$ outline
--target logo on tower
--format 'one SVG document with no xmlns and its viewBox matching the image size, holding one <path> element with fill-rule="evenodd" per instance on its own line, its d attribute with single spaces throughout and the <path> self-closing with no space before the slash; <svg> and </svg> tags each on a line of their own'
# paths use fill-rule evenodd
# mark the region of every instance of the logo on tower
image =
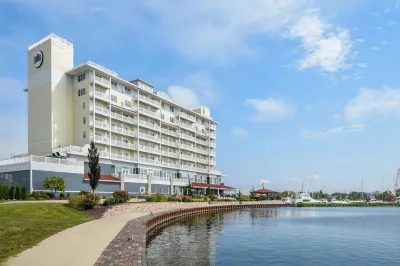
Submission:
<svg viewBox="0 0 400 266">
<path fill-rule="evenodd" d="M 34 64 L 36 68 L 40 68 L 42 64 L 44 59 L 43 56 L 43 52 L 39 50 L 39 51 L 36 52 L 34 58 Z"/>
</svg>

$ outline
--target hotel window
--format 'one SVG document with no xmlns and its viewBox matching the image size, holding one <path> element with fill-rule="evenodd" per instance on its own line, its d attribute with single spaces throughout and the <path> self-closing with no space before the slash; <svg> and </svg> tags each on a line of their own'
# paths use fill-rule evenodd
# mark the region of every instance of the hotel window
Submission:
<svg viewBox="0 0 400 266">
<path fill-rule="evenodd" d="M 87 109 L 86 108 L 86 102 L 83 102 L 82 107 L 83 110 Z"/>
<path fill-rule="evenodd" d="M 117 96 L 113 95 L 111 95 L 111 101 L 115 102 L 116 104 L 117 100 Z"/>
<path fill-rule="evenodd" d="M 173 112 L 174 112 L 174 107 L 170 106 L 170 111 Z"/>
<path fill-rule="evenodd" d="M 84 131 L 83 133 L 83 137 L 85 140 L 86 136 L 86 131 Z"/>
<path fill-rule="evenodd" d="M 83 124 L 86 124 L 86 117 L 83 117 Z"/>
<path fill-rule="evenodd" d="M 163 108 L 164 108 L 165 105 L 163 101 L 161 104 L 162 109 Z"/>
<path fill-rule="evenodd" d="M 170 117 L 170 122 L 173 123 L 174 123 L 174 118 L 172 117 Z"/>
<path fill-rule="evenodd" d="M 79 89 L 78 92 L 78 96 L 86 95 L 85 94 L 85 88 L 81 88 L 83 89 Z"/>
<path fill-rule="evenodd" d="M 164 121 L 165 118 L 164 114 L 161 114 L 161 119 L 163 119 Z"/>
<path fill-rule="evenodd" d="M 111 81 L 111 85 L 113 88 L 117 88 L 117 83 L 113 81 Z"/>
<path fill-rule="evenodd" d="M 127 94 L 131 94 L 131 89 L 127 87 L 125 87 L 125 93 Z"/>
<path fill-rule="evenodd" d="M 78 82 L 80 82 L 84 80 L 85 80 L 86 76 L 86 74 L 84 73 L 80 74 L 78 76 Z"/>
<path fill-rule="evenodd" d="M 131 107 L 131 102 L 127 100 L 125 100 L 125 106 L 130 107 Z"/>
</svg>

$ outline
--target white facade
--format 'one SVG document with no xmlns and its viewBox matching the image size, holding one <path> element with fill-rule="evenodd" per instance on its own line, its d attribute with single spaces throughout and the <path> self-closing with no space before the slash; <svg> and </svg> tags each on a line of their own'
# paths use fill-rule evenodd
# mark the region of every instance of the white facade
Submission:
<svg viewBox="0 0 400 266">
<path fill-rule="evenodd" d="M 155 91 L 155 87 L 148 82 L 138 79 L 129 82 L 118 77 L 116 73 L 90 61 L 74 67 L 74 49 L 72 44 L 53 34 L 28 47 L 28 121 L 28 155 L 48 156 L 55 152 L 66 152 L 68 156 L 83 160 L 85 153 L 83 147 L 93 140 L 100 153 L 102 162 L 117 166 L 115 171 L 125 173 L 125 179 L 134 178 L 138 181 L 142 172 L 134 169 L 146 169 L 153 172 L 154 178 L 165 178 L 166 183 L 169 177 L 185 179 L 203 183 L 218 184 L 222 182 L 220 172 L 216 170 L 216 127 L 218 123 L 211 118 L 209 109 L 203 106 L 192 109 L 188 109 L 175 103 L 167 93 L 160 91 Z"/>
</svg>

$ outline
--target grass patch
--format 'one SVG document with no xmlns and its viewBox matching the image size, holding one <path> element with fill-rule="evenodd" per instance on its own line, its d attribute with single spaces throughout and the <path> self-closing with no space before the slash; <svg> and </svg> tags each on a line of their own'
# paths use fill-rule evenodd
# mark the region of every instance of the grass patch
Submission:
<svg viewBox="0 0 400 266">
<path fill-rule="evenodd" d="M 37 244 L 48 237 L 56 233 L 79 224 L 95 219 L 84 214 L 78 211 L 68 207 L 64 204 L 54 203 L 43 203 L 22 204 L 0 204 L 0 263 L 5 261 L 8 258 L 16 255 L 22 251 L 31 247 Z"/>
</svg>

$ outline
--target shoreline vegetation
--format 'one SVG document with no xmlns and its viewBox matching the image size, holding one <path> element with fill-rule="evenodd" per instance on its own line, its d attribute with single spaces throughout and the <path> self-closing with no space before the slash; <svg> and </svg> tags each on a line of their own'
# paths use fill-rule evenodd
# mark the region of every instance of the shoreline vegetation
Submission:
<svg viewBox="0 0 400 266">
<path fill-rule="evenodd" d="M 298 203 L 297 202 L 296 207 L 400 207 L 400 203 L 349 203 L 345 204 L 335 203 Z"/>
</svg>

